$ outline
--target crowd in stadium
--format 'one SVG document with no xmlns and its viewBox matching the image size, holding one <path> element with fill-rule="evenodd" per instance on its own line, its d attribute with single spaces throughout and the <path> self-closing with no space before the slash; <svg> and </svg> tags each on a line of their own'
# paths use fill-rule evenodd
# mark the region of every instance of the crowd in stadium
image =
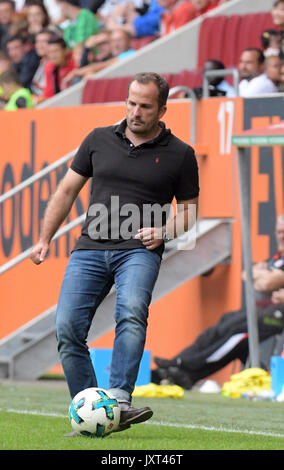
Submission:
<svg viewBox="0 0 284 470">
<path fill-rule="evenodd" d="M 68 87 L 121 60 L 136 52 L 132 45 L 132 40 L 144 37 L 154 39 L 170 33 L 201 15 L 230 0 L 0 0 L 0 107 L 11 110 L 28 107 L 33 107 Z M 284 0 L 276 0 L 271 11 L 275 26 L 274 30 L 264 31 L 261 38 L 263 49 L 258 51 L 244 51 L 240 59 L 239 69 L 241 81 L 240 96 L 249 96 L 253 94 L 270 93 L 284 90 Z"/>
</svg>

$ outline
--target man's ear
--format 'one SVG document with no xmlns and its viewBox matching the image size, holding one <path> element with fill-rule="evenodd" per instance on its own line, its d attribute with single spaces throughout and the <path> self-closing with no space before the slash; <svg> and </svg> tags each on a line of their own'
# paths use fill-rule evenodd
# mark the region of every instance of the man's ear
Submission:
<svg viewBox="0 0 284 470">
<path fill-rule="evenodd" d="M 159 111 L 159 119 L 161 119 L 165 114 L 167 110 L 167 109 L 166 105 L 165 105 L 161 107 Z"/>
</svg>

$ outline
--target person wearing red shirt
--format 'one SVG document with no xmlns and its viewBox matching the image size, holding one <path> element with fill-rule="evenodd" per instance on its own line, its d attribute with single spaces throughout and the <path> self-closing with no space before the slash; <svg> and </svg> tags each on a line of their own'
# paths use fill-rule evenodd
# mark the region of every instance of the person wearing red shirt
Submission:
<svg viewBox="0 0 284 470">
<path fill-rule="evenodd" d="M 162 36 L 166 35 L 179 28 L 190 21 L 196 17 L 196 10 L 190 1 L 186 0 L 158 0 L 160 5 L 167 10 L 162 13 L 161 28 L 161 34 Z"/>
<path fill-rule="evenodd" d="M 55 36 L 49 39 L 48 44 L 48 57 L 49 61 L 45 64 L 45 72 L 46 84 L 43 95 L 45 99 L 53 96 L 61 91 L 66 88 L 66 84 L 63 80 L 69 72 L 76 68 L 76 66 L 72 54 L 68 49 L 66 44 L 63 38 Z"/>
<path fill-rule="evenodd" d="M 224 0 L 191 0 L 192 5 L 193 5 L 196 10 L 196 17 L 208 12 L 209 11 L 215 8 L 221 4 L 224 3 Z"/>
</svg>

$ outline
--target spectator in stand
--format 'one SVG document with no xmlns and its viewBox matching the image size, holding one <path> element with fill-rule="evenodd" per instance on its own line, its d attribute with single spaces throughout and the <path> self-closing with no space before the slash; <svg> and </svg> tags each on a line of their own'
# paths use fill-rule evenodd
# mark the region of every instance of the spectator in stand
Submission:
<svg viewBox="0 0 284 470">
<path fill-rule="evenodd" d="M 119 22 L 112 19 L 106 22 L 106 29 L 111 30 L 118 29 L 126 31 L 131 37 L 135 38 L 139 38 L 147 36 L 155 36 L 160 34 L 160 24 L 162 13 L 165 9 L 161 7 L 157 0 L 151 0 L 151 3 L 147 11 L 142 15 L 138 13 L 136 9 L 132 6 L 127 9 L 124 17 L 119 16 Z"/>
<path fill-rule="evenodd" d="M 95 15 L 89 10 L 85 8 L 81 8 L 78 0 L 58 0 L 61 8 L 62 16 L 67 19 L 70 20 L 67 24 L 67 26 L 63 25 L 64 30 L 63 37 L 66 43 L 68 48 L 71 49 L 75 46 L 79 44 L 83 44 L 91 35 L 97 34 L 100 28 L 99 22 Z"/>
<path fill-rule="evenodd" d="M 111 52 L 112 56 L 110 59 L 104 61 L 93 63 L 81 68 L 74 70 L 65 77 L 64 82 L 66 86 L 72 84 L 76 77 L 87 79 L 94 74 L 107 67 L 114 64 L 119 61 L 124 59 L 135 53 L 135 50 L 131 48 L 131 38 L 128 33 L 121 29 L 119 31 L 118 29 L 111 32 L 110 37 Z"/>
<path fill-rule="evenodd" d="M 182 1 L 178 0 L 158 0 L 161 7 L 165 8 L 165 10 L 162 14 L 160 29 L 160 35 L 163 36 L 168 34 L 174 31 L 190 21 L 196 17 L 196 10 L 190 1 L 186 0 Z"/>
<path fill-rule="evenodd" d="M 265 57 L 269 56 L 270 55 L 279 55 L 280 51 L 280 47 L 281 41 L 282 36 L 280 32 L 274 29 L 270 29 L 270 30 L 263 31 L 261 38 L 262 47 L 264 52 Z"/>
<path fill-rule="evenodd" d="M 44 99 L 52 97 L 67 87 L 67 85 L 64 81 L 64 79 L 72 70 L 76 68 L 75 63 L 73 59 L 72 52 L 68 49 L 63 37 L 54 36 L 48 40 L 48 62 L 46 63 L 44 68 L 46 84 L 44 89 L 43 96 Z"/>
<path fill-rule="evenodd" d="M 50 23 L 49 15 L 45 6 L 40 0 L 33 0 L 33 2 L 28 3 L 27 7 L 26 7 L 28 27 L 28 34 L 35 35 L 47 27 Z"/>
<path fill-rule="evenodd" d="M 44 68 L 48 61 L 48 43 L 49 39 L 53 36 L 53 33 L 47 29 L 45 29 L 36 34 L 35 39 L 35 49 L 37 54 L 40 58 L 40 62 L 38 67 L 33 77 L 31 87 L 31 91 L 34 97 L 34 103 L 37 104 L 41 101 L 46 84 L 46 80 Z"/>
<path fill-rule="evenodd" d="M 271 12 L 272 17 L 274 25 L 277 27 L 282 31 L 284 31 L 284 0 L 276 0 L 273 5 Z"/>
<path fill-rule="evenodd" d="M 284 93 L 284 62 L 282 61 L 281 60 L 280 75 L 280 81 L 278 87 L 278 91 L 282 93 Z"/>
<path fill-rule="evenodd" d="M 103 23 L 104 27 L 110 30 L 129 22 L 133 20 L 135 16 L 144 15 L 148 10 L 152 0 L 105 0 L 101 7 L 98 11 L 99 19 Z"/>
<path fill-rule="evenodd" d="M 284 35 L 282 32 L 282 36 L 280 42 L 280 49 L 279 56 L 283 62 L 284 60 Z"/>
<path fill-rule="evenodd" d="M 9 26 L 12 24 L 14 15 L 15 15 L 15 6 L 13 1 L 11 0 L 0 0 L 0 49 L 3 50 L 5 49 L 5 45 L 7 40 L 9 36 Z"/>
<path fill-rule="evenodd" d="M 239 66 L 239 71 L 241 80 L 239 86 L 239 94 L 243 97 L 247 97 L 268 94 L 277 92 L 277 81 L 279 81 L 280 71 L 280 57 L 272 56 L 265 59 L 263 52 L 259 49 L 255 48 L 247 48 L 241 55 Z M 277 76 L 277 69 L 278 71 L 278 79 Z"/>
<path fill-rule="evenodd" d="M 152 380 L 158 383 L 162 380 L 179 385 L 190 390 L 194 384 L 222 368 L 233 360 L 240 359 L 244 365 L 248 356 L 248 334 L 246 308 L 242 309 L 224 314 L 216 324 L 207 329 L 190 345 L 170 360 L 159 357 L 154 357 L 154 361 L 158 367 L 153 373 Z M 283 331 L 284 325 L 284 243 L 284 213 L 277 217 L 275 230 L 277 243 L 277 253 L 268 260 L 258 263 L 252 266 L 252 275 L 254 283 L 255 299 L 257 307 L 258 330 L 260 342 Z M 246 277 L 243 272 L 243 280 L 246 281 Z"/>
<path fill-rule="evenodd" d="M 228 83 L 224 77 L 214 77 L 209 79 L 209 90 L 210 96 L 218 96 L 235 97 L 236 95 L 233 87 Z M 205 62 L 203 66 L 203 73 L 207 71 L 214 70 L 224 70 L 225 68 L 224 64 L 220 61 L 212 59 Z"/>
<path fill-rule="evenodd" d="M 38 67 L 40 62 L 40 58 L 37 54 L 33 47 L 28 43 L 26 38 L 21 35 L 16 35 L 9 38 L 6 44 L 8 55 L 12 63 L 13 67 L 16 71 L 19 77 L 19 80 L 22 86 L 26 88 L 30 88 L 32 81 L 32 79 Z"/>
<path fill-rule="evenodd" d="M 280 55 L 270 55 L 272 56 L 268 56 L 265 60 L 265 73 L 268 78 L 272 81 L 276 88 L 276 92 L 278 91 L 279 83 L 280 85 L 281 75 L 281 68 L 282 62 L 279 56 Z"/>
<path fill-rule="evenodd" d="M 3 72 L 7 70 L 11 67 L 11 62 L 8 56 L 5 52 L 0 50 L 0 77 Z M 1 106 L 1 101 L 3 101 L 3 90 L 1 86 L 0 87 L 0 108 Z"/>
<path fill-rule="evenodd" d="M 85 43 L 84 42 L 84 47 L 82 56 L 80 62 L 76 61 L 77 67 L 83 67 L 91 63 L 96 63 L 108 60 L 112 58 L 110 38 L 110 31 L 104 30 L 95 35 L 89 37 Z M 73 50 L 73 58 L 74 56 L 74 48 Z"/>
<path fill-rule="evenodd" d="M 204 14 L 213 9 L 220 5 L 218 4 L 224 3 L 224 1 L 218 0 L 213 1 L 211 0 L 191 0 L 191 2 L 194 7 L 196 11 L 195 17 L 196 16 L 197 17 Z"/>
<path fill-rule="evenodd" d="M 10 69 L 2 73 L 0 77 L 0 85 L 2 86 L 4 98 L 7 100 L 7 104 L 5 104 L 4 109 L 10 111 L 25 108 L 32 108 L 33 106 L 32 95 L 29 89 L 23 88 L 19 81 L 18 76 L 14 69 L 10 68 Z"/>
</svg>

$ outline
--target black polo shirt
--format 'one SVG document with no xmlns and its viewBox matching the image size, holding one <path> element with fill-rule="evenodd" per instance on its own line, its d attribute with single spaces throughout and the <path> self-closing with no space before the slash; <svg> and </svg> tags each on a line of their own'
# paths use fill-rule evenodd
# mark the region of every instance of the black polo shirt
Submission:
<svg viewBox="0 0 284 470">
<path fill-rule="evenodd" d="M 71 165 L 72 170 L 83 176 L 92 178 L 90 201 L 87 217 L 83 226 L 81 235 L 76 244 L 74 249 L 128 249 L 145 247 L 141 241 L 134 238 L 139 228 L 149 226 L 160 226 L 165 224 L 168 212 L 162 210 L 162 220 L 154 217 L 151 210 L 151 221 L 148 220 L 149 208 L 167 208 L 175 196 L 177 200 L 189 200 L 198 196 L 199 192 L 197 161 L 193 149 L 188 145 L 173 135 L 170 130 L 165 128 L 164 123 L 160 122 L 162 130 L 157 138 L 135 147 L 125 135 L 126 119 L 119 124 L 111 126 L 94 129 L 83 141 Z M 156 250 L 160 255 L 163 251 L 163 244 Z"/>
</svg>

